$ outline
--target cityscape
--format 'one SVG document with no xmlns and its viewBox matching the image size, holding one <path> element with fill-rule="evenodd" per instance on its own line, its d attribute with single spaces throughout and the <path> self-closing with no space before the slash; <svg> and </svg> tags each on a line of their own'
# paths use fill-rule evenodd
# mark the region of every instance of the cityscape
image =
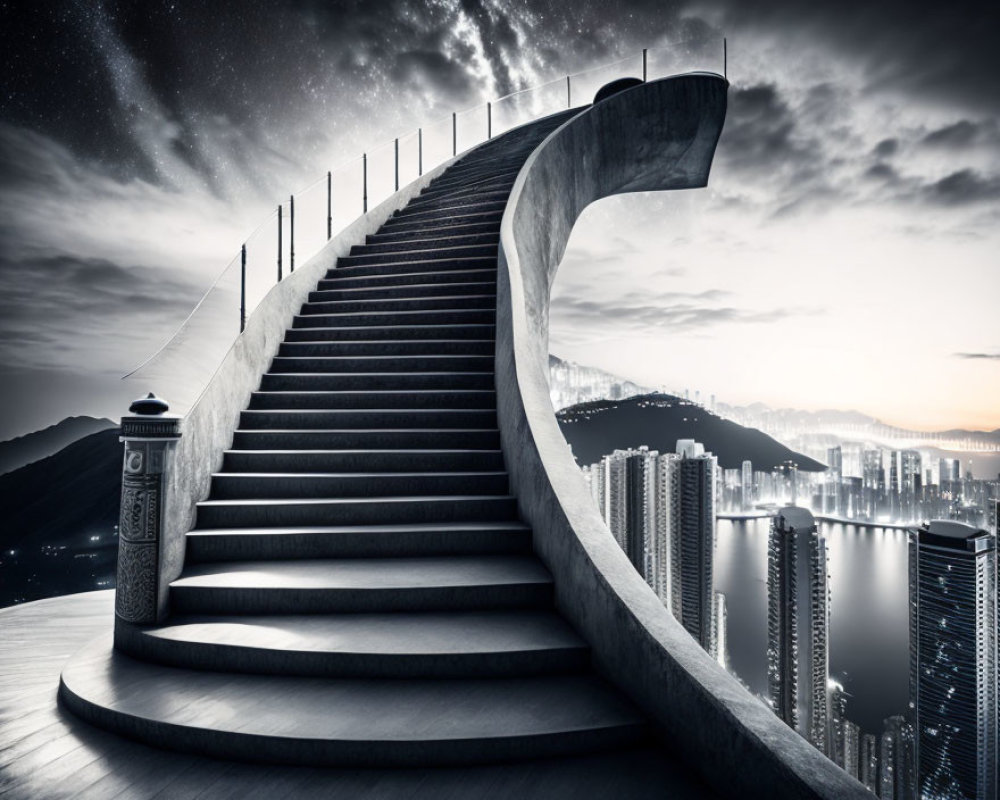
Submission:
<svg viewBox="0 0 1000 800">
<path fill-rule="evenodd" d="M 881 798 L 993 797 L 996 785 L 997 601 L 995 534 L 963 521 L 937 519 L 912 527 L 909 547 L 911 671 L 909 709 L 886 719 L 882 732 L 865 732 L 849 718 L 848 695 L 831 676 L 829 665 L 829 587 L 826 542 L 806 501 L 837 514 L 842 507 L 832 495 L 797 481 L 794 467 L 756 475 L 748 461 L 734 485 L 717 467 L 716 458 L 695 441 L 679 440 L 674 454 L 642 449 L 619 450 L 582 470 L 596 505 L 611 532 L 638 571 L 683 626 L 716 661 L 728 667 L 726 597 L 713 589 L 715 511 L 724 505 L 740 507 L 779 502 L 788 504 L 774 510 L 767 552 L 768 634 L 768 697 L 762 698 L 786 723 Z M 916 479 L 901 486 L 890 481 L 887 500 L 899 521 L 927 510 L 964 508 L 962 482 L 947 476 L 949 505 L 926 504 L 917 472 L 909 472 Z M 973 512 L 965 512 L 964 519 L 979 519 Z"/>
<path fill-rule="evenodd" d="M 0 508 L 0 796 L 5 800 L 186 798 L 628 800 L 1000 800 L 1000 328 L 997 324 L 1000 238 L 1000 2 L 889 2 L 504 0 L 219 2 L 51 0 L 0 4 Z"/>
<path fill-rule="evenodd" d="M 756 694 L 782 720 L 878 797 L 905 800 L 948 798 L 995 798 L 997 789 L 998 685 L 996 528 L 1000 504 L 1000 476 L 984 478 L 963 467 L 962 450 L 942 458 L 925 449 L 879 447 L 870 441 L 847 441 L 825 449 L 823 471 L 801 470 L 793 459 L 763 470 L 747 459 L 737 468 L 723 468 L 701 442 L 681 438 L 672 453 L 641 446 L 617 450 L 581 468 L 596 508 L 630 561 L 673 615 L 712 658 L 743 682 L 731 665 L 727 633 L 727 599 L 713 581 L 717 520 L 770 519 L 766 552 L 767 628 L 767 691 Z M 907 537 L 909 673 L 896 676 L 909 687 L 906 707 L 883 719 L 881 730 L 865 730 L 851 718 L 850 694 L 830 670 L 831 589 L 827 539 L 823 523 L 850 523 L 885 532 L 902 531 Z M 603 395 L 617 401 L 652 390 L 602 371 L 553 358 L 550 363 L 552 405 L 587 402 Z M 807 431 L 801 415 L 783 414 L 785 421 L 797 416 L 797 424 L 783 427 L 791 439 Z M 676 401 L 712 414 L 715 397 L 702 406 L 688 395 Z M 970 437 L 963 442 L 971 451 L 984 444 Z M 855 423 L 858 431 L 871 431 L 870 423 Z"/>
</svg>

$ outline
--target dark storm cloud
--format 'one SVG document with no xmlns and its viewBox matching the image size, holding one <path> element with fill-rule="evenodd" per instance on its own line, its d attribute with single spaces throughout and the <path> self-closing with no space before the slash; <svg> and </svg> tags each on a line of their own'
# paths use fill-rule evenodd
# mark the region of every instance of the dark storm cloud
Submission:
<svg viewBox="0 0 1000 800">
<path fill-rule="evenodd" d="M 741 173 L 759 176 L 792 178 L 803 170 L 810 170 L 820 157 L 818 142 L 803 137 L 798 127 L 797 115 L 775 85 L 763 84 L 744 87 L 731 87 L 726 122 L 717 156 L 722 164 Z"/>
<path fill-rule="evenodd" d="M 710 6 L 722 12 L 724 29 L 731 32 L 733 52 L 738 53 L 740 30 L 771 36 L 791 48 L 804 41 L 826 44 L 840 58 L 864 69 L 871 90 L 893 90 L 950 104 L 1000 112 L 1000 94 L 995 91 L 995 77 L 1000 71 L 1000 48 L 996 47 L 996 31 L 1000 29 L 1000 4 L 983 0 L 957 0 L 945 4 L 934 0 L 826 0 L 806 3 L 799 0 L 757 0 L 753 2 L 715 0 Z M 816 51 L 816 59 L 830 54 Z"/>
<path fill-rule="evenodd" d="M 896 170 L 890 165 L 879 162 L 868 168 L 864 173 L 865 177 L 874 180 L 890 183 L 894 183 L 899 180 L 899 176 Z"/>
<path fill-rule="evenodd" d="M 951 173 L 945 177 L 924 187 L 922 191 L 923 200 L 946 207 L 953 207 L 979 203 L 991 202 L 1000 200 L 1000 178 L 983 175 L 971 169 L 965 169 Z"/>
<path fill-rule="evenodd" d="M 395 58 L 391 71 L 394 80 L 401 83 L 409 83 L 415 80 L 425 83 L 442 94 L 450 96 L 464 96 L 472 90 L 472 80 L 465 66 L 439 51 L 425 50 L 414 50 L 401 53 Z"/>
<path fill-rule="evenodd" d="M 892 138 L 881 140 L 873 149 L 873 153 L 877 158 L 882 159 L 890 158 L 896 155 L 899 150 L 899 143 L 898 139 Z"/>
<path fill-rule="evenodd" d="M 985 144 L 1000 144 L 1000 135 L 998 135 L 998 126 L 996 120 L 972 121 L 964 119 L 928 133 L 922 140 L 922 144 L 934 147 L 960 150 L 974 145 Z"/>
</svg>

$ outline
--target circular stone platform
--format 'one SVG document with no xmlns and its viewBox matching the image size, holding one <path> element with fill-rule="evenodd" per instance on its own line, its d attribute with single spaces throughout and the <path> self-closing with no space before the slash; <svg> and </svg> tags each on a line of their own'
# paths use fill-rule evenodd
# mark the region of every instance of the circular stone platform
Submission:
<svg viewBox="0 0 1000 800">
<path fill-rule="evenodd" d="M 0 793 L 5 798 L 141 798 L 157 796 L 176 798 L 397 798 L 465 798 L 472 797 L 563 798 L 704 798 L 710 794 L 656 749 L 632 750 L 618 754 L 521 762 L 496 766 L 437 769 L 320 769 L 231 762 L 155 749 L 90 727 L 57 703 L 60 670 L 77 650 L 112 631 L 113 592 L 103 591 L 66 596 L 0 610 Z"/>
</svg>

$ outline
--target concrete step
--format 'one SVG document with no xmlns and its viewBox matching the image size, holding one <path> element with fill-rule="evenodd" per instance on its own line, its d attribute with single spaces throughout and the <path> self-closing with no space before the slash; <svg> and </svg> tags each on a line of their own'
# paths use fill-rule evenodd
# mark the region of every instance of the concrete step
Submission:
<svg viewBox="0 0 1000 800">
<path fill-rule="evenodd" d="M 431 231 L 439 232 L 443 228 L 452 228 L 465 225 L 491 223 L 492 227 L 483 230 L 499 230 L 499 226 L 503 213 L 503 208 L 476 211 L 466 210 L 448 213 L 440 211 L 409 218 L 399 217 L 393 217 L 380 229 L 380 233 L 389 233 L 418 230 L 424 233 Z"/>
<path fill-rule="evenodd" d="M 508 176 L 512 173 L 516 176 L 530 152 L 520 151 L 498 159 L 485 158 L 456 163 L 432 181 L 430 185 L 434 187 L 440 184 L 477 179 L 481 176 L 489 177 Z"/>
<path fill-rule="evenodd" d="M 455 290 L 442 296 L 420 297 L 406 296 L 391 298 L 343 299 L 304 303 L 300 311 L 300 315 L 323 315 L 347 313 L 380 314 L 393 312 L 475 310 L 494 311 L 496 306 L 495 287 L 490 285 L 485 290 L 475 294 L 465 294 Z"/>
<path fill-rule="evenodd" d="M 438 197 L 452 192 L 461 191 L 487 190 L 497 188 L 506 188 L 508 193 L 516 179 L 519 169 L 511 168 L 499 173 L 492 173 L 481 178 L 471 178 L 467 175 L 450 178 L 445 174 L 434 181 L 420 193 L 419 198 Z"/>
<path fill-rule="evenodd" d="M 434 282 L 423 284 L 415 284 L 379 285 L 366 287 L 334 288 L 309 292 L 308 303 L 317 303 L 348 300 L 355 301 L 362 300 L 379 301 L 409 298 L 419 298 L 453 296 L 493 296 L 495 302 L 496 286 L 495 279 L 475 282 Z"/>
<path fill-rule="evenodd" d="M 649 735 L 643 719 L 616 691 L 592 674 L 532 676 L 506 679 L 419 679 L 391 680 L 259 675 L 185 669 L 149 663 L 114 652 L 108 635 L 88 647 L 63 671 L 59 693 L 64 705 L 88 722 L 157 747 L 170 747 L 216 758 L 322 766 L 421 767 L 563 756 L 634 745 Z"/>
<path fill-rule="evenodd" d="M 455 611 L 273 616 L 175 615 L 167 625 L 140 629 L 131 640 L 130 654 L 168 666 L 241 673 L 312 676 L 335 678 L 506 678 L 583 671 L 589 664 L 589 649 L 580 637 L 556 614 L 548 610 L 519 609 L 515 611 Z"/>
<path fill-rule="evenodd" d="M 514 183 L 514 177 L 507 178 L 486 178 L 472 182 L 462 181 L 447 185 L 429 187 L 422 191 L 418 197 L 406 207 L 410 208 L 417 202 L 421 203 L 449 199 L 507 199 Z"/>
<path fill-rule="evenodd" d="M 472 283 L 487 283 L 495 287 L 496 283 L 496 266 L 495 261 L 486 269 L 456 270 L 448 270 L 440 272 L 432 272 L 422 271 L 371 275 L 351 278 L 344 275 L 339 275 L 336 269 L 327 273 L 333 277 L 321 279 L 317 291 L 361 289 L 396 289 L 408 286 L 449 285 Z"/>
<path fill-rule="evenodd" d="M 324 409 L 264 410 L 248 409 L 241 412 L 240 430 L 293 429 L 299 430 L 322 429 L 378 429 L 388 431 L 396 429 L 495 429 L 497 425 L 496 409 Z"/>
<path fill-rule="evenodd" d="M 420 355 L 324 356 L 299 356 L 295 357 L 277 356 L 272 360 L 270 372 L 275 373 L 381 373 L 402 372 L 407 373 L 424 372 L 486 372 L 494 367 L 494 358 L 493 354 L 477 355 Z"/>
<path fill-rule="evenodd" d="M 427 247 L 409 246 L 387 251 L 379 249 L 372 250 L 366 245 L 354 246 L 350 255 L 338 257 L 338 267 L 409 261 L 416 261 L 437 258 L 476 257 L 497 257 L 497 244 L 456 245 L 439 247 Z"/>
<path fill-rule="evenodd" d="M 300 373 L 296 374 L 266 373 L 262 378 L 260 389 L 264 391 L 380 391 L 394 391 L 450 389 L 494 389 L 494 376 L 492 370 L 488 372 L 429 372 L 407 373 L 396 372 L 378 373 Z"/>
<path fill-rule="evenodd" d="M 338 524 L 352 525 L 428 523 L 489 520 L 494 521 L 509 521 L 516 518 L 516 501 L 512 497 L 500 495 L 437 495 L 430 497 L 403 496 L 399 497 L 322 499 L 206 500 L 197 504 L 197 528 L 293 527 Z"/>
<path fill-rule="evenodd" d="M 501 451 L 458 450 L 454 449 L 414 450 L 386 450 L 362 449 L 355 450 L 229 450 L 224 453 L 222 471 L 230 473 L 253 473 L 276 472 L 286 473 L 399 472 L 433 473 L 448 472 L 496 472 L 505 469 Z"/>
<path fill-rule="evenodd" d="M 333 450 L 382 449 L 406 450 L 419 449 L 445 449 L 496 450 L 500 448 L 498 430 L 449 430 L 445 429 L 383 430 L 238 430 L 234 432 L 233 449 L 252 450 L 296 449 L 310 450 L 317 449 Z"/>
<path fill-rule="evenodd" d="M 462 324 L 440 325 L 431 324 L 342 327 L 332 328 L 314 327 L 286 330 L 284 342 L 355 341 L 373 341 L 415 339 L 421 340 L 462 339 L 493 340 L 495 332 L 495 327 L 492 323 L 487 325 L 481 324 Z"/>
<path fill-rule="evenodd" d="M 476 199 L 454 200 L 445 198 L 437 201 L 431 201 L 425 204 L 409 206 L 396 212 L 391 219 L 394 223 L 411 221 L 419 219 L 432 219 L 436 220 L 442 217 L 452 217 L 476 214 L 502 213 L 506 207 L 507 199 L 493 200 L 480 200 Z"/>
<path fill-rule="evenodd" d="M 405 497 L 433 497 L 439 495 L 506 495 L 510 488 L 506 471 L 472 472 L 453 471 L 445 472 L 331 472 L 321 473 L 272 471 L 248 473 L 221 472 L 213 474 L 210 495 L 211 500 L 240 499 L 258 500 L 266 499 L 378 498 L 382 496 Z"/>
<path fill-rule="evenodd" d="M 477 521 L 472 522 L 285 527 L 281 528 L 195 529 L 186 535 L 185 564 L 223 561 L 334 558 L 358 558 L 517 553 L 531 553 L 531 529 L 516 521 Z"/>
<path fill-rule="evenodd" d="M 512 183 L 504 185 L 487 187 L 474 183 L 442 190 L 429 195 L 423 193 L 413 200 L 401 211 L 401 215 L 423 210 L 440 208 L 443 204 L 454 205 L 489 203 L 506 203 Z"/>
<path fill-rule="evenodd" d="M 542 607 L 551 602 L 552 578 L 534 555 L 471 555 L 467 556 L 433 556 L 413 558 L 368 558 L 225 562 L 190 565 L 170 586 L 171 607 L 178 613 L 219 614 L 296 614 L 501 609 Z"/>
<path fill-rule="evenodd" d="M 366 247 L 369 252 L 386 252 L 399 249 L 401 242 L 420 248 L 445 247 L 482 244 L 497 245 L 499 241 L 499 232 L 490 232 L 486 233 L 469 233 L 432 237 L 410 236 L 395 238 L 376 233 L 366 236 Z"/>
<path fill-rule="evenodd" d="M 387 262 L 371 265 L 339 265 L 328 271 L 325 277 L 329 279 L 413 274 L 468 270 L 496 269 L 496 254 L 485 257 L 457 257 L 427 258 L 413 261 Z"/>
<path fill-rule="evenodd" d="M 280 392 L 253 392 L 249 406 L 250 410 L 311 409 L 391 409 L 395 408 L 480 409 L 495 409 L 495 392 L 490 390 L 411 390 L 405 391 Z"/>
<path fill-rule="evenodd" d="M 279 348 L 278 357 L 351 357 L 358 358 L 368 356 L 494 356 L 495 344 L 492 338 L 479 340 L 475 339 L 457 339 L 349 341 L 303 342 L 283 342 Z"/>
<path fill-rule="evenodd" d="M 499 237 L 499 216 L 495 220 L 474 220 L 454 222 L 443 221 L 437 225 L 428 224 L 424 226 L 391 227 L 387 228 L 388 223 L 375 233 L 366 238 L 373 243 L 393 243 L 415 239 L 438 238 L 446 236 L 463 236 L 484 234 L 494 237 Z"/>
<path fill-rule="evenodd" d="M 474 309 L 368 312 L 353 312 L 345 313 L 296 315 L 293 320 L 293 328 L 321 327 L 354 327 L 370 325 L 376 327 L 397 326 L 411 324 L 421 325 L 428 324 L 495 324 L 495 308 Z"/>
</svg>

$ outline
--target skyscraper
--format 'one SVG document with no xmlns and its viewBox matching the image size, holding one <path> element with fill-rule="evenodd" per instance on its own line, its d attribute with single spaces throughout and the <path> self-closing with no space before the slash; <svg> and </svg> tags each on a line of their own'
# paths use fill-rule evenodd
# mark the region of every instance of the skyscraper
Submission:
<svg viewBox="0 0 1000 800">
<path fill-rule="evenodd" d="M 607 481 L 607 522 L 610 530 L 636 569 L 649 582 L 654 571 L 651 562 L 653 528 L 654 522 L 654 468 L 657 452 L 643 447 L 636 450 L 617 450 L 604 461 Z"/>
<path fill-rule="evenodd" d="M 902 450 L 900 454 L 900 506 L 903 521 L 911 521 L 917 518 L 917 502 L 919 498 L 921 485 L 921 458 L 919 452 L 912 450 Z"/>
<path fill-rule="evenodd" d="M 890 475 L 889 484 L 889 497 L 890 519 L 897 520 L 901 517 L 899 472 L 899 453 L 896 451 L 891 451 L 890 456 L 889 471 Z"/>
<path fill-rule="evenodd" d="M 885 500 L 885 477 L 881 450 L 865 450 L 862 457 L 862 479 L 863 505 L 865 516 L 873 521 L 883 509 Z"/>
<path fill-rule="evenodd" d="M 838 515 L 843 513 L 839 502 L 840 488 L 843 475 L 843 454 L 840 446 L 827 449 L 827 460 L 828 466 L 824 490 L 824 504 L 823 509 L 824 513 Z"/>
<path fill-rule="evenodd" d="M 824 753 L 830 755 L 830 713 L 828 645 L 829 615 L 826 541 L 819 534 L 812 513 L 796 506 L 781 509 L 772 524 L 768 550 L 768 676 L 770 699 L 776 714 Z"/>
<path fill-rule="evenodd" d="M 879 796 L 884 800 L 915 800 L 915 775 L 914 734 L 912 724 L 903 716 L 898 715 L 886 718 L 880 745 L 879 768 Z"/>
<path fill-rule="evenodd" d="M 675 616 L 692 636 L 709 652 L 714 650 L 716 614 L 713 599 L 713 564 L 715 537 L 715 514 L 716 458 L 693 440 L 677 440 L 676 456 L 667 460 L 671 521 L 670 563 L 671 567 L 671 608 Z"/>
<path fill-rule="evenodd" d="M 752 462 L 749 460 L 743 460 L 741 468 L 741 498 L 743 510 L 750 510 L 753 506 L 755 500 L 753 488 L 753 473 Z"/>
<path fill-rule="evenodd" d="M 878 748 L 876 736 L 869 734 L 863 734 L 861 741 L 859 772 L 858 778 L 871 792 L 876 793 L 878 788 Z"/>
<path fill-rule="evenodd" d="M 936 520 L 910 534 L 910 612 L 911 616 L 910 703 L 914 720 L 917 785 L 920 798 L 963 798 L 967 800 L 997 800 L 997 786 L 996 539 L 991 533 L 958 522 Z"/>
<path fill-rule="evenodd" d="M 726 633 L 727 627 L 727 620 L 726 599 L 724 594 L 720 592 L 715 592 L 713 613 L 715 617 L 713 624 L 714 635 L 710 655 L 724 668 L 728 668 L 728 646 Z"/>
</svg>

